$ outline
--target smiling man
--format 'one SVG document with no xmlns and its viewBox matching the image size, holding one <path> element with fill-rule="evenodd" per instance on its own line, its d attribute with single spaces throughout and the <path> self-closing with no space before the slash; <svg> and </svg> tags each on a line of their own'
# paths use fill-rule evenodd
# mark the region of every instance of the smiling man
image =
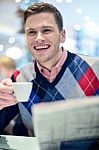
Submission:
<svg viewBox="0 0 99 150">
<path fill-rule="evenodd" d="M 23 103 L 19 103 L 19 107 L 22 119 L 25 126 L 33 136 L 32 116 L 31 111 L 31 107 L 35 104 L 43 102 L 50 102 L 70 99 L 89 96 L 94 96 L 99 95 L 99 81 L 97 73 L 93 69 L 97 68 L 98 62 L 96 65 L 90 66 L 87 62 L 77 55 L 72 53 L 60 46 L 65 40 L 65 31 L 63 28 L 63 21 L 61 13 L 57 9 L 57 8 L 50 4 L 41 2 L 43 3 L 36 3 L 32 5 L 25 11 L 24 16 L 24 23 L 25 33 L 27 41 L 28 46 L 31 53 L 35 60 L 26 65 L 25 67 L 20 70 L 14 72 L 11 79 L 7 79 L 2 81 L 0 85 L 0 106 L 1 110 L 0 115 L 0 130 L 2 131 L 3 129 L 18 112 L 19 112 L 18 107 L 16 100 L 16 97 L 13 96 L 13 88 L 11 84 L 12 82 L 29 81 L 33 83 L 33 87 L 28 102 Z M 91 145 L 96 142 L 91 140 L 90 142 L 77 142 L 73 144 L 69 144 L 64 143 L 65 150 L 72 149 L 77 149 L 81 150 L 82 148 L 88 150 Z M 15 106 L 9 106 L 13 104 Z"/>
<path fill-rule="evenodd" d="M 31 16 L 27 18 L 25 26 L 25 31 L 29 48 L 31 52 L 34 57 L 38 62 L 38 63 L 46 68 L 50 71 L 51 71 L 52 67 L 55 66 L 60 59 L 63 53 L 62 48 L 59 48 L 60 42 L 63 43 L 65 40 L 65 30 L 60 29 L 58 26 L 56 21 L 55 21 L 53 13 L 49 12 L 42 12 L 42 13 L 31 15 Z"/>
<path fill-rule="evenodd" d="M 67 52 L 63 50 L 63 49 L 59 47 L 60 45 L 60 41 L 62 44 L 65 40 L 65 30 L 62 30 L 62 27 L 58 26 L 56 21 L 54 18 L 54 17 L 53 13 L 49 12 L 40 12 L 42 13 L 31 15 L 31 16 L 27 18 L 25 26 L 25 31 L 28 44 L 30 50 L 35 59 L 36 61 L 37 59 L 37 65 L 40 70 L 41 74 L 42 72 L 45 77 L 49 76 L 48 77 L 51 82 L 53 75 L 53 77 L 57 75 L 56 74 L 55 72 L 54 74 L 55 68 L 53 69 L 54 66 L 58 63 L 62 56 L 63 54 L 63 58 L 65 54 L 65 58 L 62 61 L 64 60 L 65 62 L 66 54 Z M 58 70 L 56 66 L 56 72 L 58 72 L 59 68 Z M 51 75 L 51 70 L 53 70 L 52 72 L 52 76 Z M 63 65 L 63 62 L 59 62 L 62 63 Z M 35 23 L 34 21 L 35 19 Z"/>
</svg>

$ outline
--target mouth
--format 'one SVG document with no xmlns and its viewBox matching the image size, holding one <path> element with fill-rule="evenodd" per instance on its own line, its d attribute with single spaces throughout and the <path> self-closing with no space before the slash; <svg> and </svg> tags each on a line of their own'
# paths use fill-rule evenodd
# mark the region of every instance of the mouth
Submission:
<svg viewBox="0 0 99 150">
<path fill-rule="evenodd" d="M 49 44 L 45 44 L 47 45 L 35 46 L 34 45 L 34 49 L 39 51 L 48 49 L 50 46 Z"/>
</svg>

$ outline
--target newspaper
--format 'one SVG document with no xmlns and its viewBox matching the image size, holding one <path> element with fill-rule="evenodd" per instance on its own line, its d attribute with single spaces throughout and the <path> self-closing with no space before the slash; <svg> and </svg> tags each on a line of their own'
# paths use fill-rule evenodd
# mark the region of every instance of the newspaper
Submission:
<svg viewBox="0 0 99 150">
<path fill-rule="evenodd" d="M 37 139 L 38 137 L 38 142 L 40 143 L 41 147 L 42 150 L 56 150 L 54 149 L 58 150 L 62 141 L 68 141 L 82 139 L 98 138 L 99 136 L 99 97 L 91 97 L 89 98 L 77 99 L 62 101 L 48 103 L 44 103 L 36 105 L 32 108 L 33 115 L 33 119 L 34 129 Z"/>
<path fill-rule="evenodd" d="M 40 150 L 36 137 L 29 137 L 19 136 L 5 135 L 1 135 L 0 138 L 0 150 L 29 150 L 27 149 L 32 150 L 34 149 L 35 150 Z"/>
</svg>

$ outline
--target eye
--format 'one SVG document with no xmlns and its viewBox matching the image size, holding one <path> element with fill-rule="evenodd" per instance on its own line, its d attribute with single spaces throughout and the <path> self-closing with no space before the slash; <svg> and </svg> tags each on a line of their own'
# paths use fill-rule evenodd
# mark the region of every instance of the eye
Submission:
<svg viewBox="0 0 99 150">
<path fill-rule="evenodd" d="M 36 35 L 37 32 L 33 30 L 29 30 L 31 31 L 27 31 L 27 35 L 33 36 Z"/>
<path fill-rule="evenodd" d="M 53 30 L 49 29 L 43 29 L 43 33 L 47 34 L 51 32 Z"/>
</svg>

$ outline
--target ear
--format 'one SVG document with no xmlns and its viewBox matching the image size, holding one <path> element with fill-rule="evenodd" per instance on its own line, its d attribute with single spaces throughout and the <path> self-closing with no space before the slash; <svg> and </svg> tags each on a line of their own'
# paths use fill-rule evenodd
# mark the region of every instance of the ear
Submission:
<svg viewBox="0 0 99 150">
<path fill-rule="evenodd" d="M 60 42 L 63 43 L 65 42 L 66 36 L 66 31 L 64 30 L 63 29 L 60 33 Z"/>
</svg>

